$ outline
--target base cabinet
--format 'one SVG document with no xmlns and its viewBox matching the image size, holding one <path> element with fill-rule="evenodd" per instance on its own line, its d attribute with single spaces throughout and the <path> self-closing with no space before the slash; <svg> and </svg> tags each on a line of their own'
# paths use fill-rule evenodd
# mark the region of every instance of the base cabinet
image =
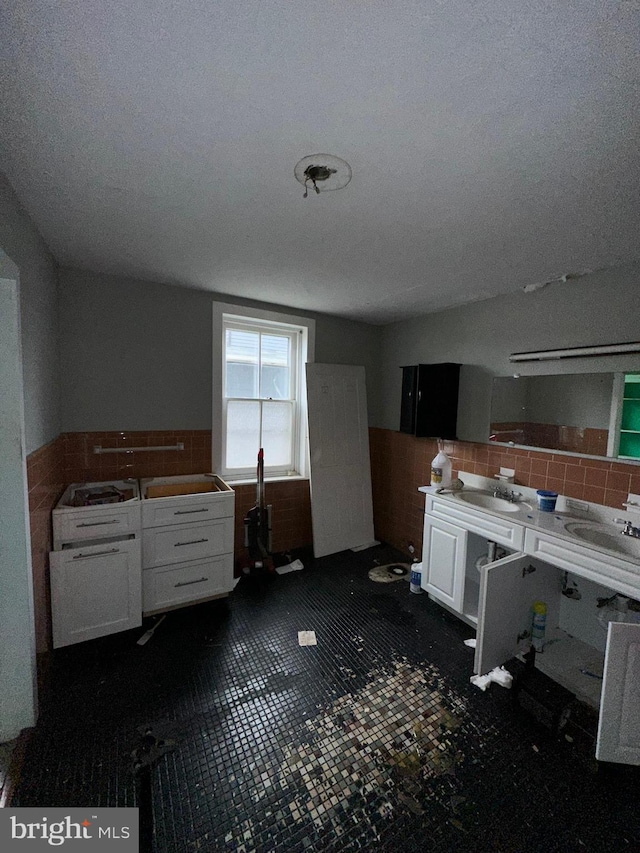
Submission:
<svg viewBox="0 0 640 853">
<path fill-rule="evenodd" d="M 477 625 L 474 673 L 488 673 L 531 645 L 532 604 L 537 600 L 544 601 L 547 607 L 544 651 L 536 656 L 536 667 L 599 711 L 599 727 L 595 757 L 602 761 L 640 765 L 640 611 L 632 610 L 624 614 L 625 601 L 640 599 L 640 577 L 628 561 L 603 555 L 557 537 L 427 495 L 424 525 L 422 561 L 422 587 L 437 601 L 468 624 Z M 603 619 L 603 602 L 614 601 L 622 595 L 623 609 Z M 488 544 L 498 542 L 498 554 L 508 554 L 490 562 Z"/>
<path fill-rule="evenodd" d="M 531 608 L 534 601 L 543 600 L 547 606 L 544 652 L 536 656 L 536 667 L 573 692 L 580 699 L 599 709 L 599 723 L 595 757 L 602 761 L 640 765 L 640 624 L 613 622 L 608 623 L 604 657 L 598 646 L 597 638 L 584 627 L 586 643 L 564 629 L 570 619 L 562 611 L 580 604 L 564 601 L 562 593 L 565 573 L 557 567 L 526 555 L 517 554 L 487 565 L 481 575 L 478 623 L 474 669 L 475 673 L 485 673 L 502 664 L 530 643 Z M 592 583 L 578 577 L 575 589 Z M 573 618 L 573 624 L 580 626 L 580 619 Z"/>
<path fill-rule="evenodd" d="M 234 586 L 233 561 L 235 499 L 234 491 L 216 475 L 198 476 L 183 476 L 141 480 L 142 502 L 142 556 L 143 614 L 148 616 L 190 604 L 228 595 Z M 211 491 L 180 494 L 171 494 L 172 489 L 190 485 L 211 486 Z"/>
<path fill-rule="evenodd" d="M 140 539 L 123 540 L 72 547 L 50 553 L 53 644 L 57 648 L 141 626 Z"/>
</svg>

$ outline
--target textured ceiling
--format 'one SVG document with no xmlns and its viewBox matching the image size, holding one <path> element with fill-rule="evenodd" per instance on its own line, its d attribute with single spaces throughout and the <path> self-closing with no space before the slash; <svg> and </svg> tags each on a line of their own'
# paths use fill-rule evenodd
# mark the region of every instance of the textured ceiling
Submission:
<svg viewBox="0 0 640 853">
<path fill-rule="evenodd" d="M 2 167 L 60 264 L 167 282 L 380 323 L 510 291 L 570 272 L 607 267 L 640 257 L 638 113 L 640 86 L 640 0 L 475 0 L 129 0 L 13 0 L 0 14 L 3 49 Z M 316 152 L 332 153 L 350 162 L 354 177 L 346 189 L 304 199 L 292 169 L 301 157 Z"/>
</svg>

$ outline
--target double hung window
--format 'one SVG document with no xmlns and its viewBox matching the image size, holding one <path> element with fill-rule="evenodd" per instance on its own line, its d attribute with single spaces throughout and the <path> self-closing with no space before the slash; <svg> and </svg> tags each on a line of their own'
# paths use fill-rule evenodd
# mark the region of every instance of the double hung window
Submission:
<svg viewBox="0 0 640 853">
<path fill-rule="evenodd" d="M 252 312 L 250 316 L 221 313 L 221 364 L 220 459 L 219 470 L 229 479 L 255 476 L 258 449 L 264 448 L 265 475 L 274 477 L 305 474 L 306 446 L 306 402 L 304 398 L 304 364 L 308 357 L 309 320 L 303 325 L 266 319 L 267 312 Z M 214 423 L 216 401 L 214 396 Z"/>
</svg>

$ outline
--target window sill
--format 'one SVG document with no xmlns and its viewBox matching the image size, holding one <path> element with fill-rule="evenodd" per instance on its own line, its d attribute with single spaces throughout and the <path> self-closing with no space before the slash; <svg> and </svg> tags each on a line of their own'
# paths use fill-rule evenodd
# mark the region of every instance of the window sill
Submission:
<svg viewBox="0 0 640 853">
<path fill-rule="evenodd" d="M 299 475 L 283 475 L 265 476 L 264 479 L 265 484 L 279 482 L 304 481 L 308 480 L 309 477 L 297 474 Z M 257 479 L 255 476 L 251 477 L 228 478 L 221 475 L 226 483 L 232 487 L 234 486 L 249 485 L 257 485 Z"/>
</svg>

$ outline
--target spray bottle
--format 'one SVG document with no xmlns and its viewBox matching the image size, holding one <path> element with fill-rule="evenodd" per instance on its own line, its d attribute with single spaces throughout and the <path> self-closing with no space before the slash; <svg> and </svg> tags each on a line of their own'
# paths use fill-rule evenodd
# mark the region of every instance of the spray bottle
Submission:
<svg viewBox="0 0 640 853">
<path fill-rule="evenodd" d="M 547 609 L 546 603 L 542 601 L 535 601 L 532 606 L 532 645 L 536 652 L 542 652 L 545 639 L 545 632 Z"/>
</svg>

